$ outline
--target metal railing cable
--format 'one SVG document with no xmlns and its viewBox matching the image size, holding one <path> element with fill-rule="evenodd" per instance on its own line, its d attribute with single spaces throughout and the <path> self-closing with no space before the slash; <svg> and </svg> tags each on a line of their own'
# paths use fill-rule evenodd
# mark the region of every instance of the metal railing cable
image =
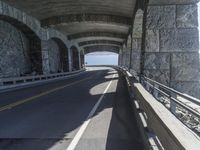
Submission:
<svg viewBox="0 0 200 150">
<path fill-rule="evenodd" d="M 127 69 L 123 67 L 122 67 L 119 69 L 125 73 L 129 78 L 134 78 L 143 85 L 144 88 L 153 95 L 155 99 L 156 99 L 165 105 L 175 116 L 188 126 L 187 122 L 188 123 L 189 122 L 187 119 L 186 124 L 183 120 L 179 119 L 181 118 L 177 113 L 177 110 L 183 110 L 188 112 L 187 115 L 190 114 L 188 119 L 194 118 L 195 116 L 198 123 L 197 123 L 199 127 L 198 131 L 197 131 L 200 136 L 200 100 L 191 96 L 187 95 L 176 90 L 147 77 L 139 74 L 133 70 L 131 70 L 132 77 L 129 76 L 131 75 L 127 75 Z M 192 130 L 193 128 L 189 126 Z"/>
</svg>

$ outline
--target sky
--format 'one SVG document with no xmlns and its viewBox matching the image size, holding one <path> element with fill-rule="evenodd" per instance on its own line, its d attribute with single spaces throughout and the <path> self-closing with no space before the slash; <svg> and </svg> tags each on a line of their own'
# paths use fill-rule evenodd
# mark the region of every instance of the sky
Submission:
<svg viewBox="0 0 200 150">
<path fill-rule="evenodd" d="M 88 65 L 118 65 L 118 54 L 109 52 L 93 52 L 95 53 L 90 53 L 86 55 L 85 56 L 85 61 L 87 64 Z"/>
</svg>

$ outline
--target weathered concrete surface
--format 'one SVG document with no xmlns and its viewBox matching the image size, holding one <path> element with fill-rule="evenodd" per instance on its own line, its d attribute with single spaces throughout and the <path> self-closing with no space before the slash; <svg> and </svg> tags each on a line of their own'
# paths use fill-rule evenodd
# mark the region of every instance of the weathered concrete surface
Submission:
<svg viewBox="0 0 200 150">
<path fill-rule="evenodd" d="M 131 69 L 132 69 L 138 73 L 141 73 L 141 60 L 142 48 L 142 44 L 143 28 L 143 12 L 140 8 L 139 10 L 137 10 L 133 24 L 132 37 L 132 48 L 131 46 L 132 53 L 131 60 L 132 58 L 131 65 Z"/>
<path fill-rule="evenodd" d="M 30 74 L 32 70 L 31 69 L 30 49 L 29 41 L 25 35 L 20 31 L 10 24 L 6 22 L 2 21 L 0 21 L 0 78 L 3 77 L 3 78 L 10 77 L 16 77 L 21 76 L 26 74 Z"/>
<path fill-rule="evenodd" d="M 25 29 L 30 29 L 41 41 L 41 43 L 37 42 L 30 43 L 31 47 L 38 45 L 34 52 L 38 59 L 33 63 L 37 71 L 43 69 L 43 73 L 47 74 L 52 71 L 59 70 L 55 63 L 50 64 L 53 59 L 57 61 L 57 57 L 53 58 L 49 50 L 47 41 L 55 37 L 61 39 L 65 45 L 71 47 L 77 41 L 87 43 L 85 49 L 86 53 L 102 49 L 112 51 L 119 52 L 119 47 L 114 47 L 113 43 L 120 45 L 125 44 L 122 50 L 120 63 L 127 67 L 130 67 L 138 72 L 143 71 L 144 74 L 165 84 L 176 88 L 177 83 L 177 89 L 181 89 L 181 91 L 196 96 L 190 89 L 188 92 L 188 87 L 195 87 L 190 85 L 195 82 L 199 82 L 199 60 L 197 59 L 199 48 L 198 21 L 197 0 L 184 0 L 180 1 L 174 0 L 164 1 L 166 0 L 150 0 L 147 8 L 146 27 L 142 30 L 143 16 L 143 11 L 138 8 L 143 9 L 141 0 L 137 6 L 135 0 L 118 1 L 110 0 L 103 2 L 99 0 L 94 1 L 90 0 L 86 2 L 79 1 L 79 3 L 66 0 L 65 2 L 58 0 L 51 3 L 47 0 L 41 2 L 37 0 L 29 1 L 25 2 L 21 0 L 17 2 L 13 0 L 4 0 L 8 3 L 20 9 L 16 9 L 0 1 L 0 18 L 9 21 L 8 17 L 13 19 L 10 23 L 17 27 L 26 35 L 34 35 L 27 32 Z M 114 41 L 110 42 L 101 42 L 91 43 L 92 40 L 103 40 L 104 37 Z M 61 31 L 61 33 L 51 28 L 45 29 L 41 27 L 40 22 L 41 20 L 45 26 L 50 26 Z M 69 68 L 72 68 L 71 52 L 69 47 L 68 54 Z M 78 63 L 80 69 L 81 64 L 79 51 L 76 59 L 80 59 Z M 131 29 L 131 18 L 135 18 L 133 25 L 132 32 Z M 145 41 L 142 41 L 142 31 L 145 31 Z M 139 9 L 137 13 L 133 16 L 134 9 Z M 57 49 L 54 44 L 50 49 Z M 34 37 L 28 37 L 29 41 L 31 39 Z M 145 43 L 143 48 L 140 46 Z M 77 47 L 80 51 L 82 48 Z M 143 50 L 146 53 L 143 55 Z M 188 59 L 193 57 L 193 60 Z M 36 17 L 36 19 L 30 16 Z M 19 11 L 24 10 L 25 12 Z"/>
<path fill-rule="evenodd" d="M 49 52 L 49 56 L 50 72 L 53 73 L 57 73 L 61 71 L 61 66 L 60 62 L 61 64 L 60 53 L 60 49 L 56 42 L 52 40 L 49 40 L 48 42 Z"/>
<path fill-rule="evenodd" d="M 164 148 L 164 149 L 169 150 L 186 150 L 184 149 L 191 150 L 195 150 L 199 149 L 200 145 L 200 139 L 194 132 L 189 129 L 179 120 L 164 106 L 159 102 L 147 91 L 144 88 L 140 83 L 134 83 L 134 87 L 135 99 L 139 99 L 141 104 L 140 106 L 142 110 L 144 110 L 148 118 L 147 121 L 148 128 L 149 130 L 157 135 Z"/>
<path fill-rule="evenodd" d="M 188 52 L 195 51 L 197 52 L 199 47 L 199 45 L 198 47 L 199 42 L 198 38 L 199 40 L 198 32 L 199 32 L 197 28 L 193 28 L 191 29 L 185 28 L 187 29 L 164 29 L 160 30 L 160 51 L 165 52 Z"/>
<path fill-rule="evenodd" d="M 200 74 L 199 65 L 199 38 L 198 21 L 198 17 L 197 4 L 193 3 L 196 1 L 176 1 L 172 0 L 168 1 L 158 0 L 151 0 L 147 9 L 147 20 L 145 30 L 146 36 L 145 45 L 144 64 L 143 68 L 144 70 L 144 74 L 158 81 L 174 88 L 180 91 L 196 97 L 200 98 L 200 94 L 196 91 L 200 88 L 199 79 Z"/>
<path fill-rule="evenodd" d="M 159 50 L 159 31 L 157 30 L 148 30 L 150 29 L 146 30 L 146 34 L 145 45 L 146 49 L 144 50 L 147 52 L 158 52 Z"/>
<path fill-rule="evenodd" d="M 51 1 L 52 3 L 48 0 L 41 1 L 37 0 L 27 1 L 22 0 L 18 0 L 17 2 L 14 0 L 4 0 L 8 3 L 27 12 L 37 18 L 41 20 L 41 19 L 48 18 L 54 16 L 59 16 L 65 14 L 86 14 L 90 13 L 95 14 L 108 14 L 115 15 L 132 17 L 133 9 L 136 1 L 134 0 L 124 0 L 123 3 L 119 0 L 106 0 L 108 1 L 96 0 L 78 1 L 78 4 L 76 1 L 66 0 L 65 1 L 59 0 L 55 0 Z"/>
<path fill-rule="evenodd" d="M 69 42 L 66 36 L 60 32 L 51 28 L 45 28 L 45 29 L 40 26 L 40 21 L 13 7 L 1 1 L 0 2 L 0 20 L 2 20 L 6 21 L 10 24 L 11 24 L 25 35 L 29 40 L 31 60 L 32 64 L 31 63 L 32 72 L 34 72 L 34 74 L 42 74 L 40 73 L 46 74 L 50 73 L 49 64 L 48 44 L 47 41 L 52 38 L 56 38 L 60 40 L 65 45 L 66 49 L 66 51 L 69 44 Z M 71 67 L 72 66 L 69 66 L 69 71 Z"/>
<path fill-rule="evenodd" d="M 149 2 L 150 6 L 152 4 L 153 5 L 157 4 L 155 5 L 164 5 L 179 4 L 193 4 L 194 3 L 195 4 L 199 2 L 199 0 L 166 0 L 168 1 L 164 0 L 150 0 Z"/>
<path fill-rule="evenodd" d="M 74 2 L 70 0 L 62 1 L 59 0 L 55 1 L 50 1 L 48 0 L 41 2 L 37 0 L 31 1 L 27 1 L 25 2 L 21 0 L 17 2 L 12 0 L 3 0 L 13 6 L 19 9 L 24 11 L 40 20 L 43 26 L 47 26 L 55 29 L 60 31 L 66 35 L 71 39 L 76 35 L 76 37 L 80 38 L 82 33 L 97 33 L 95 32 L 104 33 L 109 32 L 114 33 L 114 38 L 116 35 L 120 35 L 120 39 L 123 35 L 122 41 L 126 38 L 132 23 L 132 14 L 134 11 L 136 0 L 124 0 L 122 4 L 120 0 L 116 1 L 117 0 L 110 0 L 103 2 L 100 0 L 92 0 L 84 1 Z M 109 37 L 107 34 L 103 37 Z M 99 35 L 95 37 L 100 37 Z M 93 40 L 92 38 L 89 40 Z"/>
<path fill-rule="evenodd" d="M 177 6 L 177 27 L 182 28 L 198 27 L 198 20 L 195 18 L 198 18 L 198 6 L 196 5 L 181 5 Z M 185 13 L 186 12 L 188 13 Z"/>
<path fill-rule="evenodd" d="M 175 20 L 176 14 L 176 6 L 174 5 L 170 5 L 172 6 L 148 6 L 148 8 L 146 28 L 150 29 L 154 29 L 169 28 L 173 28 L 177 25 L 175 24 L 176 22 L 176 18 Z"/>
</svg>

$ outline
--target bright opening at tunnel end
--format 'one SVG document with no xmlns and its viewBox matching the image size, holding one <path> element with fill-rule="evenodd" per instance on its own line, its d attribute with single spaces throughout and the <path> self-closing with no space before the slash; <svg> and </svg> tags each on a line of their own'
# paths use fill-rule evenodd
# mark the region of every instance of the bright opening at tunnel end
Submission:
<svg viewBox="0 0 200 150">
<path fill-rule="evenodd" d="M 93 52 L 95 53 L 90 53 L 86 55 L 85 56 L 85 61 L 86 65 L 118 65 L 118 54 L 110 52 Z"/>
</svg>

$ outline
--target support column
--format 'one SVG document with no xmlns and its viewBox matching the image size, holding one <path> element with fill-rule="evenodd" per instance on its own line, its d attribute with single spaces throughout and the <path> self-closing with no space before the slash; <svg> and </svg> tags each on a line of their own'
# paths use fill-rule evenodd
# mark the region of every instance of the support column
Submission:
<svg viewBox="0 0 200 150">
<path fill-rule="evenodd" d="M 131 33 L 132 35 L 132 31 L 128 37 L 127 44 L 127 68 L 130 70 L 132 62 L 132 57 L 131 59 L 132 51 L 132 37 Z"/>
<path fill-rule="evenodd" d="M 78 57 L 79 65 L 79 69 L 83 68 L 81 66 L 81 57 L 80 50 L 78 50 Z"/>
<path fill-rule="evenodd" d="M 126 63 L 125 64 L 126 68 L 129 68 L 130 64 L 130 49 L 126 48 L 125 52 L 126 54 L 126 62 L 125 60 Z"/>
<path fill-rule="evenodd" d="M 49 58 L 48 43 L 48 41 L 41 41 L 42 53 L 42 64 L 43 74 L 49 74 L 50 73 Z"/>
<path fill-rule="evenodd" d="M 141 52 L 142 40 L 143 28 L 142 30 L 143 24 L 143 12 L 140 8 L 136 13 L 133 25 L 132 38 L 132 54 L 131 59 L 132 57 L 131 69 L 135 71 L 139 74 L 141 73 Z"/>
<path fill-rule="evenodd" d="M 126 52 L 125 45 L 123 45 L 122 52 L 122 66 L 125 67 L 126 65 Z"/>
<path fill-rule="evenodd" d="M 72 54 L 71 49 L 68 49 L 68 60 L 69 68 L 69 72 L 73 71 L 72 70 L 72 56 L 71 52 Z"/>
<path fill-rule="evenodd" d="M 120 48 L 118 60 L 118 65 L 121 66 L 122 66 L 122 58 L 123 60 L 122 55 L 122 50 Z"/>
<path fill-rule="evenodd" d="M 199 69 L 199 41 L 198 18 L 198 7 L 197 3 L 193 0 L 181 1 L 150 0 L 149 4 L 147 8 L 147 16 L 145 32 L 146 36 L 145 45 L 144 61 L 143 72 L 145 75 L 184 93 L 200 98 Z"/>
<path fill-rule="evenodd" d="M 85 64 L 84 55 L 84 51 L 82 50 L 80 54 L 81 64 L 81 68 L 84 68 Z"/>
<path fill-rule="evenodd" d="M 124 67 L 129 68 L 130 60 L 130 50 L 127 46 L 127 44 L 123 46 L 123 63 Z"/>
</svg>

